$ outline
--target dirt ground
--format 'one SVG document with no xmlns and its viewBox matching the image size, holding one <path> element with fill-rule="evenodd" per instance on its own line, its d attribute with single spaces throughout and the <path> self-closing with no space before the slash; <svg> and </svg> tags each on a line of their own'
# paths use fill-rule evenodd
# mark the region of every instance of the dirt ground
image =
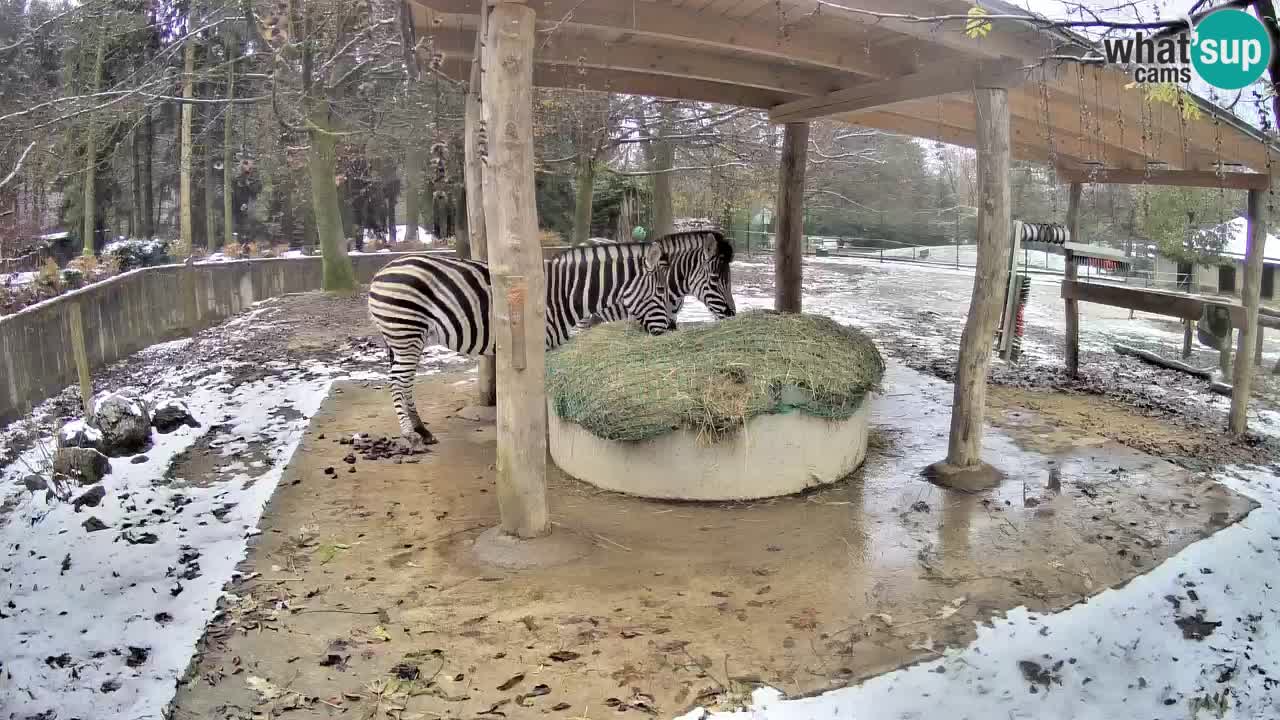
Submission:
<svg viewBox="0 0 1280 720">
<path fill-rule="evenodd" d="M 1070 432 L 1034 413 L 1005 406 L 998 416 L 1012 439 L 991 443 L 1012 474 L 1000 489 L 972 497 L 945 492 L 918 479 L 915 458 L 936 453 L 945 439 L 947 384 L 927 380 L 918 390 L 876 400 L 872 449 L 863 470 L 837 486 L 798 497 L 753 503 L 707 505 L 652 502 L 603 492 L 555 473 L 549 498 L 556 531 L 589 544 L 588 556 L 559 567 L 511 571 L 479 563 L 471 546 L 481 531 L 496 524 L 493 426 L 456 415 L 470 399 L 472 376 L 454 374 L 419 379 L 418 404 L 441 443 L 425 456 L 367 459 L 341 440 L 357 432 L 390 433 L 396 427 L 386 392 L 376 381 L 341 384 L 318 413 L 264 516 L 261 534 L 175 703 L 176 718 L 239 718 L 292 707 L 291 717 L 531 717 L 597 718 L 622 711 L 671 715 L 694 705 L 738 705 L 756 683 L 768 683 L 791 695 L 817 692 L 921 659 L 974 637 L 973 625 L 1020 604 L 1041 611 L 1057 610 L 1148 570 L 1187 544 L 1239 518 L 1251 505 L 1217 484 L 1093 435 Z M 902 368 L 890 387 L 921 377 Z"/>
</svg>

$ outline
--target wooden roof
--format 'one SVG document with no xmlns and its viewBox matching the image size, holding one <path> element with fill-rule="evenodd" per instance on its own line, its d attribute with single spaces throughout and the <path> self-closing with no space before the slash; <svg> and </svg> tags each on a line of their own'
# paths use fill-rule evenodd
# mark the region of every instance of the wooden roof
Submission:
<svg viewBox="0 0 1280 720">
<path fill-rule="evenodd" d="M 1265 136 L 1227 112 L 1197 98 L 1202 116 L 1188 119 L 1174 105 L 1148 99 L 1125 72 L 1105 67 L 1043 60 L 1046 56 L 1083 53 L 1077 38 L 1061 32 L 1040 30 L 1020 21 L 993 21 L 993 30 L 982 39 L 966 38 L 961 21 L 939 25 L 861 15 L 848 8 L 921 16 L 964 15 L 972 5 L 964 0 L 845 0 L 837 5 L 809 0 L 529 0 L 538 18 L 534 80 L 537 85 L 704 101 L 771 110 L 776 121 L 826 116 L 843 122 L 973 147 L 975 116 L 971 90 L 975 77 L 1016 73 L 1009 94 L 1013 156 L 1073 168 L 1212 170 L 1224 163 L 1228 170 L 1268 171 Z M 412 0 L 416 30 L 445 56 L 445 73 L 462 80 L 468 77 L 482 0 Z M 1016 7 L 983 3 L 992 13 L 1027 14 Z"/>
</svg>

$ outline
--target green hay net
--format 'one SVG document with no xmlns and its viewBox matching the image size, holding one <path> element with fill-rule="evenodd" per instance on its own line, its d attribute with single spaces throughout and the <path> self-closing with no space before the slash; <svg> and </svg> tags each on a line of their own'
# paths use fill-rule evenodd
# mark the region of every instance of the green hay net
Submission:
<svg viewBox="0 0 1280 720">
<path fill-rule="evenodd" d="M 655 438 L 683 426 L 713 441 L 732 432 L 756 415 L 800 411 L 816 417 L 842 420 L 852 416 L 883 377 L 884 361 L 867 335 L 822 316 L 755 311 L 717 322 L 690 327 L 653 337 L 631 323 L 609 323 L 590 330 L 547 356 L 547 393 L 557 414 L 608 440 L 637 441 Z"/>
</svg>

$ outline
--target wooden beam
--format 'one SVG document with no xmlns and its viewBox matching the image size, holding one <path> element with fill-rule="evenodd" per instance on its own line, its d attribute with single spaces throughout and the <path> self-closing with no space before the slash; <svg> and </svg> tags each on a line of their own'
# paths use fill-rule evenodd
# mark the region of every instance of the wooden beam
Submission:
<svg viewBox="0 0 1280 720">
<path fill-rule="evenodd" d="M 1188 294 L 1109 284 L 1082 282 L 1065 278 L 1061 286 L 1061 297 L 1065 300 L 1095 303 L 1191 320 L 1199 320 L 1204 302 L 1202 297 Z"/>
<path fill-rule="evenodd" d="M 567 88 L 609 93 L 622 93 L 685 100 L 720 103 L 742 107 L 765 109 L 801 96 L 780 91 L 737 86 L 729 84 L 636 72 L 595 68 L 580 68 L 564 65 L 537 65 L 534 70 L 533 80 L 536 87 Z M 469 63 L 456 56 L 445 58 L 443 72 L 454 79 L 463 80 L 469 77 Z"/>
<path fill-rule="evenodd" d="M 792 14 L 799 17 L 809 16 L 808 23 L 801 21 L 795 24 L 802 26 L 821 23 L 839 30 L 862 25 L 881 33 L 888 31 L 960 53 L 967 57 L 990 57 L 1012 56 L 1030 59 L 1042 57 L 1059 43 L 1022 21 L 992 20 L 993 31 L 981 38 L 970 38 L 963 31 L 966 21 L 962 19 L 941 23 L 912 22 L 899 16 L 906 15 L 925 17 L 941 15 L 965 15 L 972 5 L 964 2 L 945 2 L 937 0 L 863 0 L 844 4 L 883 15 L 860 14 L 837 8 L 817 0 L 786 0 Z"/>
<path fill-rule="evenodd" d="M 535 57 L 537 65 L 563 66 L 575 72 L 584 69 L 619 71 L 721 83 L 797 95 L 817 95 L 856 81 L 859 76 L 834 70 L 795 66 L 765 59 L 729 55 L 711 48 L 685 47 L 657 44 L 642 36 L 628 34 L 617 40 L 606 40 L 591 34 L 562 29 L 538 40 Z M 473 42 L 471 29 L 457 31 L 439 31 L 433 34 L 432 49 L 448 56 L 469 56 Z"/>
<path fill-rule="evenodd" d="M 809 123 L 800 122 L 785 124 L 780 168 L 776 216 L 775 247 L 775 309 L 782 312 L 800 313 L 802 308 L 802 256 L 804 232 L 803 223 L 803 202 L 809 128 Z"/>
<path fill-rule="evenodd" d="M 1249 190 L 1247 208 L 1248 234 L 1244 278 L 1241 297 L 1245 316 L 1239 331 L 1239 343 L 1234 367 L 1232 400 L 1229 418 L 1229 429 L 1233 434 L 1242 435 L 1247 432 L 1247 413 L 1254 366 L 1255 333 L 1261 332 L 1258 326 L 1260 293 L 1265 245 L 1268 208 L 1266 204 L 1268 194 L 1260 189 Z"/>
<path fill-rule="evenodd" d="M 1148 169 L 1094 168 L 1072 168 L 1058 167 L 1057 171 L 1058 177 L 1065 182 L 1077 183 L 1149 185 L 1256 190 L 1267 190 L 1270 186 L 1270 178 L 1267 174 L 1244 172 L 1225 172 L 1221 174 L 1211 171 Z"/>
<path fill-rule="evenodd" d="M 502 532 L 522 538 L 540 537 L 550 531 L 546 497 L 545 310 L 545 284 L 541 249 L 538 243 L 534 180 L 532 63 L 535 34 L 534 10 L 525 5 L 501 1 L 489 13 L 482 88 L 482 113 L 488 133 L 488 167 L 482 174 L 493 298 L 492 321 L 496 340 L 497 410 L 497 490 Z"/>
<path fill-rule="evenodd" d="M 762 24 L 749 18 L 708 17 L 700 13 L 655 2 L 620 3 L 616 2 L 585 3 L 581 0 L 545 0 L 537 5 L 544 22 L 539 24 L 539 39 L 556 30 L 571 29 L 610 33 L 624 32 L 694 46 L 724 49 L 742 54 L 792 63 L 833 69 L 878 79 L 904 74 L 915 69 L 914 58 L 868 53 L 866 44 L 857 42 L 860 32 L 837 36 L 808 27 L 794 27 L 783 33 L 774 25 Z M 420 28 L 420 35 L 460 24 L 457 15 L 479 16 L 480 0 L 410 0 L 431 8 L 437 13 L 433 27 Z"/>
<path fill-rule="evenodd" d="M 915 137 L 929 139 L 966 147 L 975 147 L 975 135 L 973 126 L 964 126 L 962 119 L 949 115 L 941 120 L 898 114 L 893 106 L 879 110 L 865 111 L 847 116 L 840 116 L 835 119 L 858 125 Z M 1014 156 L 1020 159 L 1045 162 L 1051 160 L 1044 145 L 1038 143 L 1034 129 L 1020 123 L 1011 125 L 1011 148 Z M 1071 162 L 1076 160 L 1073 156 L 1060 152 L 1057 160 Z"/>
<path fill-rule="evenodd" d="M 1074 379 L 1078 377 L 1079 361 L 1079 318 L 1078 301 L 1068 298 L 1065 302 L 1065 357 L 1068 377 Z M 1066 225 L 1069 237 L 1076 241 L 1079 231 L 1079 215 L 1083 185 L 1079 183 L 1071 183 L 1069 190 L 1068 207 L 1066 217 Z M 1074 253 L 1069 249 L 1064 249 L 1064 281 L 1076 281 L 1077 269 L 1074 259 Z"/>
<path fill-rule="evenodd" d="M 468 91 L 465 98 L 464 119 L 464 180 L 466 191 L 466 209 L 471 246 L 472 258 L 479 261 L 487 261 L 488 251 L 484 209 L 482 148 L 480 147 L 482 114 L 482 82 L 481 59 L 483 32 L 476 34 L 473 40 Z M 482 406 L 494 406 L 496 402 L 495 358 L 483 355 L 478 361 L 477 403 Z M 482 17 L 480 25 L 483 29 L 486 17 Z M 487 17 L 487 5 L 483 12 Z"/>
<path fill-rule="evenodd" d="M 1024 81 L 1027 76 L 1022 60 L 981 61 L 965 68 L 946 67 L 934 68 L 896 78 L 866 83 L 819 96 L 795 101 L 777 106 L 770 110 L 770 121 L 777 123 L 807 121 L 845 112 L 854 112 L 913 99 L 927 98 L 970 90 L 976 87 L 1013 87 Z"/>
<path fill-rule="evenodd" d="M 998 320 L 1007 280 L 1006 263 L 1011 241 L 1010 146 L 1008 90 L 995 88 L 981 88 L 976 91 L 977 127 L 977 172 L 978 194 L 977 237 L 978 254 L 970 306 L 961 340 L 957 364 L 948 451 L 946 463 L 955 468 L 966 469 L 980 466 L 987 376 L 989 369 L 993 334 Z"/>
</svg>

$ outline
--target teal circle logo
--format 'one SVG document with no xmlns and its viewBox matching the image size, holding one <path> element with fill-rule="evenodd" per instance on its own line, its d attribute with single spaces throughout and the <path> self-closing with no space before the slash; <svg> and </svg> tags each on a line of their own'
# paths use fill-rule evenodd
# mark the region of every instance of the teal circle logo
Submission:
<svg viewBox="0 0 1280 720">
<path fill-rule="evenodd" d="M 1192 63 L 1201 78 L 1211 85 L 1224 90 L 1235 90 L 1243 88 L 1258 80 L 1267 68 L 1273 48 L 1262 22 L 1250 13 L 1234 9 L 1223 9 L 1210 14 L 1197 25 L 1192 43 Z"/>
</svg>

